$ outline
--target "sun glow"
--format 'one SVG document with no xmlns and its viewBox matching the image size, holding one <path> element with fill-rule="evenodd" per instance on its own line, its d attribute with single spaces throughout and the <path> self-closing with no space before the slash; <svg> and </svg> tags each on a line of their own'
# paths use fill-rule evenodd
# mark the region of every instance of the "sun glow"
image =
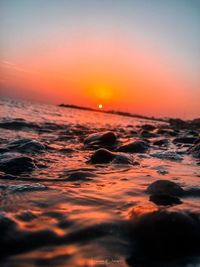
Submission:
<svg viewBox="0 0 200 267">
<path fill-rule="evenodd" d="M 104 105 L 100 104 L 98 105 L 99 109 L 102 109 L 104 107 L 102 106 Z"/>
</svg>

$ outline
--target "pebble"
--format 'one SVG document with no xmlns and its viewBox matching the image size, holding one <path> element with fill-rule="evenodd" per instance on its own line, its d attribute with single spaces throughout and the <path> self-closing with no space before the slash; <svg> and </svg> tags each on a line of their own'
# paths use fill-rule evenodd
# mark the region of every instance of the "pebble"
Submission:
<svg viewBox="0 0 200 267">
<path fill-rule="evenodd" d="M 145 124 L 141 126 L 141 130 L 142 129 L 146 131 L 152 131 L 156 129 L 156 127 L 154 125 L 150 124 Z"/>
<path fill-rule="evenodd" d="M 166 160 L 170 160 L 179 161 L 183 160 L 183 156 L 182 156 L 177 153 L 173 151 L 164 151 L 160 152 L 152 153 L 151 156 L 154 157 Z"/>
<path fill-rule="evenodd" d="M 161 194 L 174 196 L 178 196 L 183 195 L 184 191 L 177 183 L 167 180 L 158 180 L 149 185 L 146 191 L 147 193 L 152 194 Z"/>
<path fill-rule="evenodd" d="M 173 143 L 177 144 L 175 143 L 188 144 L 194 144 L 198 139 L 199 138 L 188 136 L 184 136 L 182 137 L 178 137 L 173 140 Z"/>
<path fill-rule="evenodd" d="M 170 205 L 175 205 L 182 204 L 182 202 L 179 198 L 165 194 L 154 194 L 150 196 L 149 200 L 157 205 L 161 205 L 165 206 Z"/>
<path fill-rule="evenodd" d="M 129 237 L 132 241 L 132 252 L 131 256 L 127 261 L 132 266 L 149 266 L 149 264 L 153 262 L 154 264 L 150 266 L 184 266 L 177 264 L 178 265 L 170 264 L 170 261 L 174 262 L 176 260 L 184 259 L 190 262 L 192 261 L 190 257 L 200 256 L 200 251 L 199 247 L 200 241 L 200 219 L 199 214 L 185 211 L 179 212 L 171 212 L 164 210 L 160 210 L 156 212 L 151 212 L 141 215 L 136 216 L 132 222 L 132 230 L 129 234 Z M 165 265 L 168 261 L 169 265 Z M 137 262 L 140 265 L 136 265 Z"/>
<path fill-rule="evenodd" d="M 149 146 L 148 142 L 144 141 L 136 141 L 129 143 L 121 146 L 116 149 L 116 151 L 121 152 L 138 153 L 144 153 L 148 150 Z"/>
<path fill-rule="evenodd" d="M 138 163 L 133 161 L 133 160 L 130 156 L 123 153 L 123 154 L 114 153 L 106 149 L 102 148 L 100 149 L 99 149 L 93 153 L 89 162 L 93 163 L 94 164 L 101 164 L 113 162 L 111 163 L 116 164 L 129 164 L 136 165 L 140 163 Z"/>
<path fill-rule="evenodd" d="M 27 156 L 23 156 L 13 153 L 15 154 L 10 153 L 6 153 L 0 156 L 0 171 L 2 171 L 9 174 L 17 174 L 15 175 L 25 172 L 29 172 L 34 170 L 36 166 L 35 165 L 32 158 Z"/>
<path fill-rule="evenodd" d="M 84 141 L 85 144 L 94 143 L 112 144 L 115 144 L 117 140 L 117 135 L 116 137 L 115 133 L 111 132 L 104 132 L 106 133 L 98 134 L 93 134 L 87 137 Z"/>
<path fill-rule="evenodd" d="M 72 173 L 68 176 L 67 180 L 72 181 L 82 181 L 89 180 L 94 177 L 96 176 L 96 175 L 90 172 L 82 171 L 77 171 Z"/>
<path fill-rule="evenodd" d="M 153 145 L 158 146 L 167 146 L 169 144 L 169 140 L 167 139 L 158 139 L 160 140 L 155 140 L 153 143 Z"/>
<path fill-rule="evenodd" d="M 9 143 L 8 145 L 8 149 L 10 150 L 19 152 L 24 153 L 39 153 L 45 151 L 46 147 L 41 142 L 31 139 L 18 139 L 20 140 L 15 140 Z"/>
<path fill-rule="evenodd" d="M 195 145 L 190 148 L 189 148 L 188 152 L 191 154 L 193 155 L 191 156 L 195 156 L 193 157 L 200 159 L 200 143 L 199 143 Z"/>
</svg>

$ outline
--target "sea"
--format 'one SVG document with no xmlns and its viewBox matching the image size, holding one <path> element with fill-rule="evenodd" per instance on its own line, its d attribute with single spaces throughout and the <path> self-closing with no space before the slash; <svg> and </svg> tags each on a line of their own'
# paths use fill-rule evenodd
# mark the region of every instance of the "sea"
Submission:
<svg viewBox="0 0 200 267">
<path fill-rule="evenodd" d="M 170 267 L 195 267 L 200 266 L 199 254 L 182 255 L 167 257 L 170 253 L 170 245 L 164 246 L 165 252 L 161 258 L 160 251 L 151 249 L 158 242 L 158 248 L 163 246 L 162 239 L 156 231 L 157 227 L 151 220 L 147 220 L 148 231 L 152 231 L 153 235 L 149 234 L 144 250 L 138 243 L 142 238 L 142 232 L 146 236 L 146 225 L 140 224 L 140 218 L 151 214 L 175 214 L 175 221 L 177 214 L 199 216 L 200 208 L 200 166 L 198 160 L 186 152 L 192 144 L 177 144 L 173 142 L 175 135 L 167 122 L 149 120 L 104 113 L 37 103 L 29 101 L 6 99 L 0 99 L 0 106 L 0 263 L 1 267 L 26 267 L 47 266 L 64 267 L 68 266 L 77 267 L 97 266 L 124 267 L 145 267 L 149 266 Z M 148 143 L 149 147 L 147 151 L 140 153 L 122 152 L 136 164 L 127 164 L 121 161 L 95 164 L 90 161 L 91 157 L 97 150 L 102 148 L 111 151 L 115 156 L 118 147 L 141 139 Z M 151 200 L 147 188 L 157 180 L 166 180 L 175 183 L 187 193 L 185 197 L 173 196 L 171 204 L 161 204 Z M 100 142 L 101 135 L 111 131 L 116 137 L 116 145 Z M 191 134 L 189 129 L 177 132 L 176 135 Z M 139 229 L 135 236 L 134 227 L 138 222 Z M 156 141 L 165 139 L 162 145 L 156 145 Z M 84 142 L 87 137 L 91 137 L 91 142 Z M 172 224 L 167 235 L 171 235 Z M 172 246 L 174 241 L 172 235 L 170 238 Z M 186 235 L 185 242 L 191 242 Z"/>
</svg>

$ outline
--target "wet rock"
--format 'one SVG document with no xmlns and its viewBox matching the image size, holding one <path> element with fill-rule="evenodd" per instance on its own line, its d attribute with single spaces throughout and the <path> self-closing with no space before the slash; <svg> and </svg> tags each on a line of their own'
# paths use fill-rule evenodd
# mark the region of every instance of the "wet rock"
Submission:
<svg viewBox="0 0 200 267">
<path fill-rule="evenodd" d="M 146 191 L 147 193 L 152 194 L 156 194 L 154 195 L 161 194 L 175 196 L 179 196 L 183 195 L 184 191 L 179 185 L 174 182 L 167 180 L 158 180 L 149 185 Z"/>
<path fill-rule="evenodd" d="M 153 138 L 157 137 L 157 134 L 155 133 L 144 130 L 142 130 L 140 134 L 141 137 L 148 138 Z"/>
<path fill-rule="evenodd" d="M 132 137 L 135 136 L 135 137 L 138 136 L 138 132 L 134 130 L 130 130 L 130 133 Z"/>
<path fill-rule="evenodd" d="M 179 161 L 183 160 L 183 157 L 177 153 L 173 151 L 164 151 L 160 152 L 157 152 L 150 155 L 153 157 L 154 157 L 166 160 L 170 160 Z"/>
<path fill-rule="evenodd" d="M 192 119 L 194 120 L 190 121 L 190 125 L 192 129 L 200 129 L 200 118 L 195 118 L 197 119 Z"/>
<path fill-rule="evenodd" d="M 194 197 L 200 198 L 200 187 L 190 187 L 192 188 L 188 188 L 185 192 L 184 196 L 189 197 L 195 198 Z"/>
<path fill-rule="evenodd" d="M 144 153 L 148 150 L 149 146 L 148 142 L 144 141 L 136 141 L 129 143 L 121 146 L 116 149 L 116 151 L 122 152 L 137 153 Z"/>
<path fill-rule="evenodd" d="M 142 129 L 146 131 L 152 131 L 156 129 L 157 128 L 153 125 L 149 124 L 145 124 L 141 126 L 141 130 Z"/>
<path fill-rule="evenodd" d="M 199 135 L 199 133 L 197 131 L 193 130 L 192 130 L 187 133 L 188 135 L 198 137 Z"/>
<path fill-rule="evenodd" d="M 195 156 L 193 157 L 200 159 L 200 143 L 199 143 L 195 145 L 190 148 L 189 148 L 188 152 L 191 154 L 193 155 L 191 156 Z"/>
<path fill-rule="evenodd" d="M 89 180 L 94 177 L 96 176 L 96 175 L 90 172 L 82 171 L 77 171 L 72 173 L 68 176 L 67 180 L 72 181 L 82 181 Z"/>
<path fill-rule="evenodd" d="M 59 149 L 59 152 L 64 153 L 62 154 L 69 153 L 73 153 L 74 151 L 74 149 L 70 148 L 63 148 Z"/>
<path fill-rule="evenodd" d="M 150 196 L 149 200 L 157 205 L 161 205 L 165 206 L 170 205 L 175 205 L 182 204 L 182 202 L 179 198 L 165 194 L 155 194 Z"/>
<path fill-rule="evenodd" d="M 23 130 L 27 128 L 32 128 L 30 129 L 38 130 L 40 127 L 36 124 L 31 122 L 27 122 L 27 121 L 21 118 L 18 118 L 14 119 L 8 119 L 10 120 L 4 119 L 4 120 L 0 122 L 0 128 L 2 128 L 12 130 Z"/>
<path fill-rule="evenodd" d="M 33 183 L 35 184 L 28 184 L 12 185 L 8 186 L 8 188 L 6 188 L 14 193 L 24 192 L 41 191 L 47 190 L 50 189 L 46 186 L 42 184 L 38 183 Z"/>
<path fill-rule="evenodd" d="M 84 141 L 85 144 L 95 143 L 110 144 L 115 144 L 117 140 L 117 138 L 115 134 L 116 133 L 110 132 L 104 132 L 106 133 L 98 134 L 93 134 L 87 137 Z"/>
<path fill-rule="evenodd" d="M 46 147 L 40 142 L 35 140 L 29 139 L 21 139 L 13 141 L 8 144 L 8 149 L 19 152 L 24 153 L 39 153 L 45 151 Z"/>
<path fill-rule="evenodd" d="M 172 128 L 181 129 L 186 129 L 195 130 L 195 131 L 200 129 L 200 118 L 195 119 L 190 121 L 184 121 L 180 119 L 170 119 L 169 122 Z"/>
<path fill-rule="evenodd" d="M 135 162 L 129 155 L 123 154 L 114 153 L 109 151 L 110 150 L 104 149 L 98 149 L 98 150 L 94 152 L 94 153 L 91 157 L 90 162 L 94 164 L 102 164 L 106 163 L 121 164 L 126 164 L 137 165 L 140 163 Z"/>
<path fill-rule="evenodd" d="M 133 221 L 132 230 L 129 235 L 133 246 L 132 254 L 128 261 L 131 266 L 138 266 L 134 264 L 141 262 L 139 266 L 149 266 L 150 261 L 155 263 L 150 266 L 157 266 L 155 262 L 160 263 L 159 266 L 165 266 L 166 262 L 182 258 L 185 258 L 191 262 L 191 257 L 200 256 L 200 250 L 199 246 L 200 242 L 200 218 L 198 214 L 190 212 L 170 212 L 161 210 L 159 211 L 136 216 Z M 179 267 L 183 265 L 175 265 Z"/>
<path fill-rule="evenodd" d="M 177 131 L 170 129 L 165 129 L 161 128 L 157 130 L 156 133 L 160 135 L 171 136 L 175 137 L 176 136 L 178 135 L 178 131 L 176 130 Z"/>
<path fill-rule="evenodd" d="M 108 163 L 112 161 L 115 157 L 115 154 L 106 149 L 102 149 L 104 148 L 100 149 L 99 149 L 96 151 L 94 153 L 91 157 L 90 162 L 94 164 Z"/>
<path fill-rule="evenodd" d="M 182 129 L 187 127 L 187 122 L 181 119 L 169 119 L 169 122 L 172 128 L 178 129 Z"/>
<path fill-rule="evenodd" d="M 181 137 L 178 137 L 173 140 L 173 143 L 177 144 L 175 143 L 188 144 L 194 144 L 198 139 L 198 138 L 190 136 L 185 136 Z"/>
<path fill-rule="evenodd" d="M 112 162 L 114 164 L 126 164 L 135 165 L 139 165 L 139 163 L 134 161 L 131 157 L 125 154 L 116 154 L 116 155 Z"/>
<path fill-rule="evenodd" d="M 167 146 L 169 144 L 169 140 L 167 139 L 160 139 L 155 141 L 154 140 L 153 145 L 158 146 Z"/>
<path fill-rule="evenodd" d="M 27 156 L 23 156 L 16 154 L 4 153 L 0 158 L 0 171 L 2 171 L 6 173 L 15 175 L 25 172 L 29 172 L 34 170 L 35 169 L 35 165 L 32 158 Z"/>
</svg>

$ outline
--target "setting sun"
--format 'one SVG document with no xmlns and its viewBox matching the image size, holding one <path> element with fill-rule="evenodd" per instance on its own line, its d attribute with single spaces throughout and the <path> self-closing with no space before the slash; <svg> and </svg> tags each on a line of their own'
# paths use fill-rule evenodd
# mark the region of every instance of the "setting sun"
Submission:
<svg viewBox="0 0 200 267">
<path fill-rule="evenodd" d="M 99 109 L 102 109 L 104 107 L 102 106 L 104 105 L 100 104 L 98 105 Z"/>
</svg>

